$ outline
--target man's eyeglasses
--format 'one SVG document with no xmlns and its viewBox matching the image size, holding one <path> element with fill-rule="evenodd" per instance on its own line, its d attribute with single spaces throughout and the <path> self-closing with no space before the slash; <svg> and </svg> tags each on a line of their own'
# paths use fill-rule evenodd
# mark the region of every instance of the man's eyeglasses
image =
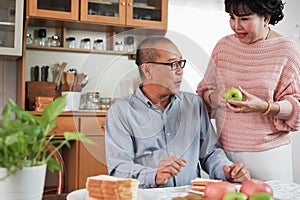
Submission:
<svg viewBox="0 0 300 200">
<path fill-rule="evenodd" d="M 145 63 L 153 64 L 157 64 L 166 65 L 170 66 L 172 71 L 174 71 L 178 69 L 179 66 L 182 70 L 185 66 L 186 62 L 186 60 L 178 60 L 180 61 L 169 62 L 171 63 L 161 62 L 147 62 Z"/>
</svg>

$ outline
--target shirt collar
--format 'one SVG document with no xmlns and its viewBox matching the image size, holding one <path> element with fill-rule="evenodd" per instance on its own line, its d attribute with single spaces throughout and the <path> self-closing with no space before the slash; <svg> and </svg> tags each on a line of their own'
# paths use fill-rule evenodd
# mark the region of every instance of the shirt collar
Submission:
<svg viewBox="0 0 300 200">
<path fill-rule="evenodd" d="M 136 91 L 135 92 L 136 97 L 145 103 L 147 106 L 152 107 L 153 107 L 153 103 L 146 97 L 142 91 L 142 89 L 141 89 L 143 85 L 144 84 L 140 84 Z M 180 100 L 180 96 L 179 94 L 175 94 L 171 96 L 171 99 L 170 104 L 172 104 L 176 99 Z"/>
</svg>

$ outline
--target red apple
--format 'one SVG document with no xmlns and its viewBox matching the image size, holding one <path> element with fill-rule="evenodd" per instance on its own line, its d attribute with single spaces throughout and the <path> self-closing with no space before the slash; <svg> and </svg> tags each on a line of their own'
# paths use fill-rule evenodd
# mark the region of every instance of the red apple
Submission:
<svg viewBox="0 0 300 200">
<path fill-rule="evenodd" d="M 263 192 L 267 193 L 271 195 L 273 195 L 273 191 L 270 185 L 269 185 L 261 180 L 255 179 L 251 179 L 244 181 L 241 186 L 240 191 L 241 192 L 245 194 L 249 197 L 254 194 L 259 192 Z"/>
<path fill-rule="evenodd" d="M 222 181 L 220 182 L 210 182 L 205 186 L 204 193 L 204 197 L 209 198 L 211 198 L 217 200 L 222 200 L 222 199 L 225 194 L 229 192 L 236 191 L 234 184 L 228 182 Z"/>
</svg>

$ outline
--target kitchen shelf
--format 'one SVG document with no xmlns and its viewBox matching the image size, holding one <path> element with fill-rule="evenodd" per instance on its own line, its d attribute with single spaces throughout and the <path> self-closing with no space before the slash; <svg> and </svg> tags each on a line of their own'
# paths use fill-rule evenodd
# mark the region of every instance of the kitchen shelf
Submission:
<svg viewBox="0 0 300 200">
<path fill-rule="evenodd" d="M 36 50 L 53 51 L 70 52 L 85 53 L 102 54 L 119 55 L 126 55 L 130 56 L 135 55 L 135 52 L 116 51 L 102 50 L 87 50 L 76 48 L 72 48 L 54 47 L 50 47 L 38 46 L 32 45 L 28 45 L 27 44 L 26 49 Z"/>
</svg>

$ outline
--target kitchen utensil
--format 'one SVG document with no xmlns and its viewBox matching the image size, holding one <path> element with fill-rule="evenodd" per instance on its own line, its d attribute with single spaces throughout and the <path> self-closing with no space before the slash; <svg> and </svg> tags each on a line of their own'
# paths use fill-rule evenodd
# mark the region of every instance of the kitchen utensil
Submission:
<svg viewBox="0 0 300 200">
<path fill-rule="evenodd" d="M 39 66 L 35 66 L 34 71 L 34 81 L 39 81 Z"/>
<path fill-rule="evenodd" d="M 56 90 L 59 90 L 61 85 L 61 79 L 64 72 L 64 70 L 67 64 L 68 63 L 64 62 L 60 65 L 59 66 L 59 72 L 58 79 L 56 83 L 57 87 L 56 86 Z"/>
<path fill-rule="evenodd" d="M 74 82 L 75 80 L 75 73 L 71 72 L 66 72 L 66 81 L 69 87 L 69 91 L 72 91 Z"/>
<path fill-rule="evenodd" d="M 84 78 L 84 74 L 82 73 L 78 74 L 76 74 L 74 83 L 73 87 L 73 91 L 80 92 L 81 90 L 81 82 L 82 82 Z"/>
<path fill-rule="evenodd" d="M 48 72 L 49 66 L 42 66 L 41 71 L 41 81 L 46 82 L 48 81 Z"/>
<path fill-rule="evenodd" d="M 85 87 L 86 85 L 89 81 L 89 77 L 86 75 L 84 75 L 84 78 L 82 82 L 81 83 L 81 88 Z"/>
<path fill-rule="evenodd" d="M 45 66 L 42 66 L 41 69 L 41 81 L 44 82 L 46 81 L 45 74 Z"/>
</svg>

